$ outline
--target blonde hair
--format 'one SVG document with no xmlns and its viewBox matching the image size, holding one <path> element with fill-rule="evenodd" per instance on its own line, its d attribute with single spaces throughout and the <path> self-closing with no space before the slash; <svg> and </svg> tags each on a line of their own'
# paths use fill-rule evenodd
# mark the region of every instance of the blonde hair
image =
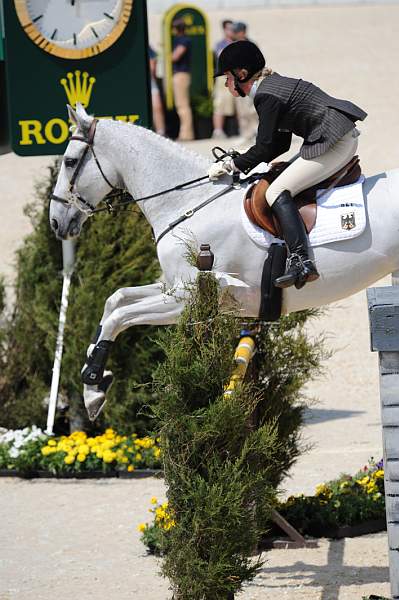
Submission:
<svg viewBox="0 0 399 600">
<path fill-rule="evenodd" d="M 266 67 L 264 68 L 256 73 L 255 73 L 251 79 L 255 81 L 261 78 L 267 77 L 273 73 L 273 69 L 270 68 L 270 67 Z"/>
</svg>

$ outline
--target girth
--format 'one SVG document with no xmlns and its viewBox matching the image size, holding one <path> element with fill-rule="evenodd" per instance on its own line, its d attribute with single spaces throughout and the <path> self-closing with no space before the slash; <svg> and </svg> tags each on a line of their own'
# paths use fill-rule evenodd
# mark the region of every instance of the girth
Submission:
<svg viewBox="0 0 399 600">
<path fill-rule="evenodd" d="M 247 215 L 251 222 L 260 227 L 266 230 L 274 236 L 281 238 L 282 235 L 279 224 L 265 198 L 265 194 L 271 183 L 291 164 L 287 162 L 274 163 L 271 170 L 264 174 L 260 180 L 251 186 L 247 190 L 244 201 L 244 207 Z M 326 179 L 303 191 L 294 198 L 297 204 L 308 233 L 312 230 L 316 222 L 317 212 L 317 208 L 316 195 L 318 190 L 323 190 L 328 191 L 333 188 L 348 185 L 356 182 L 361 175 L 361 169 L 358 156 L 354 156 L 347 164 L 333 175 Z"/>
</svg>

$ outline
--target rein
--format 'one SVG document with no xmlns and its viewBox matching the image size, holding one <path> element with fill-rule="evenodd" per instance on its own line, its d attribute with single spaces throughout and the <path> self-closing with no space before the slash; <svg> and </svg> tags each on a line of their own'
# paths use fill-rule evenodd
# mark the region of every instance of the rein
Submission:
<svg viewBox="0 0 399 600">
<path fill-rule="evenodd" d="M 203 176 L 150 195 L 135 199 L 131 195 L 126 189 L 117 187 L 112 184 L 106 176 L 103 170 L 94 150 L 94 140 L 98 119 L 93 119 L 89 129 L 87 138 L 80 136 L 70 136 L 69 141 L 79 141 L 85 144 L 83 152 L 79 159 L 75 169 L 69 182 L 68 193 L 72 197 L 72 201 L 58 196 L 54 194 L 50 194 L 50 199 L 68 206 L 74 204 L 80 210 L 90 216 L 94 214 L 106 211 L 112 213 L 117 208 L 162 196 L 174 191 L 181 190 L 191 185 L 201 182 L 209 181 L 208 175 Z M 77 179 L 89 150 L 90 150 L 97 166 L 104 180 L 111 189 L 109 193 L 103 199 L 106 205 L 104 208 L 97 208 L 93 206 L 86 200 L 78 194 L 73 191 Z M 177 225 L 190 218 L 198 211 L 213 201 L 243 184 L 249 183 L 259 178 L 259 174 L 254 174 L 244 179 L 240 179 L 239 173 L 233 175 L 233 182 L 223 189 L 200 204 L 189 210 L 168 225 L 168 226 L 155 240 L 156 246 L 161 239 Z M 213 147 L 212 152 L 217 162 L 229 156 L 233 157 L 239 154 L 233 150 L 225 151 L 219 147 Z M 116 204 L 111 204 L 110 200 L 117 196 L 125 198 Z M 79 204 L 83 205 L 83 209 Z"/>
</svg>

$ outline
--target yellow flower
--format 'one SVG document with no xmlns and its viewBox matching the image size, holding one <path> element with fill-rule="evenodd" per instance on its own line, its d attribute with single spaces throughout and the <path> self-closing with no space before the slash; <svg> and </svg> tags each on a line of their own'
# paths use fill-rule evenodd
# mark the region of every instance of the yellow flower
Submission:
<svg viewBox="0 0 399 600">
<path fill-rule="evenodd" d="M 359 480 L 357 480 L 357 483 L 362 486 L 366 486 L 368 484 L 370 480 L 369 476 L 366 476 Z"/>
<path fill-rule="evenodd" d="M 159 458 L 161 453 L 161 452 L 160 448 L 155 448 L 154 450 L 154 454 L 155 458 Z"/>
<path fill-rule="evenodd" d="M 89 445 L 87 444 L 81 444 L 78 449 L 80 454 L 88 454 L 90 450 Z"/>
<path fill-rule="evenodd" d="M 138 526 L 138 531 L 142 533 L 146 530 L 147 525 L 143 523 Z"/>
<path fill-rule="evenodd" d="M 158 501 L 156 497 L 154 496 L 153 496 L 150 501 L 152 505 L 153 504 L 157 504 Z"/>
<path fill-rule="evenodd" d="M 57 442 L 55 440 L 51 439 L 48 442 L 48 446 L 56 446 L 57 444 Z"/>
<path fill-rule="evenodd" d="M 133 472 L 135 468 L 133 465 L 129 465 L 127 468 L 128 473 L 129 472 Z"/>
<path fill-rule="evenodd" d="M 53 452 L 52 448 L 48 446 L 46 446 L 41 449 L 41 452 L 43 456 L 47 456 Z"/>
<path fill-rule="evenodd" d="M 111 463 L 115 458 L 115 453 L 110 450 L 105 450 L 103 454 L 103 461 L 107 463 Z"/>
<path fill-rule="evenodd" d="M 69 454 L 64 458 L 64 462 L 69 465 L 70 464 L 72 464 L 75 460 L 75 459 L 74 455 L 70 454 Z"/>
<path fill-rule="evenodd" d="M 136 453 L 135 458 L 135 460 L 139 462 L 140 461 L 142 460 L 142 455 L 140 453 Z"/>
<path fill-rule="evenodd" d="M 86 454 L 82 453 L 79 453 L 77 456 L 77 460 L 80 462 L 84 462 L 86 458 Z"/>
<path fill-rule="evenodd" d="M 380 469 L 378 470 L 374 473 L 374 477 L 377 479 L 384 478 L 384 470 Z"/>
</svg>

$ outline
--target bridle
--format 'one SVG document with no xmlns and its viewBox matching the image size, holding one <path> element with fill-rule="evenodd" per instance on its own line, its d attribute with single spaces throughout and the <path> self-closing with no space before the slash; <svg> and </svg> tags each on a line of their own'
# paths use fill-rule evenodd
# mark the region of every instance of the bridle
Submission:
<svg viewBox="0 0 399 600">
<path fill-rule="evenodd" d="M 88 131 L 87 137 L 72 135 L 68 141 L 78 141 L 86 145 L 79 159 L 75 169 L 69 182 L 68 191 L 69 199 L 60 197 L 52 193 L 50 199 L 61 203 L 65 205 L 74 205 L 80 210 L 89 216 L 95 213 L 97 209 L 81 196 L 73 190 L 78 176 L 82 169 L 85 158 L 90 150 L 97 166 L 104 180 L 110 188 L 110 192 L 105 196 L 104 201 L 107 206 L 106 210 L 112 211 L 111 199 L 117 196 L 121 197 L 126 196 L 132 197 L 127 190 L 116 186 L 111 183 L 105 174 L 98 159 L 94 149 L 94 140 L 98 119 L 94 118 Z"/>
</svg>

